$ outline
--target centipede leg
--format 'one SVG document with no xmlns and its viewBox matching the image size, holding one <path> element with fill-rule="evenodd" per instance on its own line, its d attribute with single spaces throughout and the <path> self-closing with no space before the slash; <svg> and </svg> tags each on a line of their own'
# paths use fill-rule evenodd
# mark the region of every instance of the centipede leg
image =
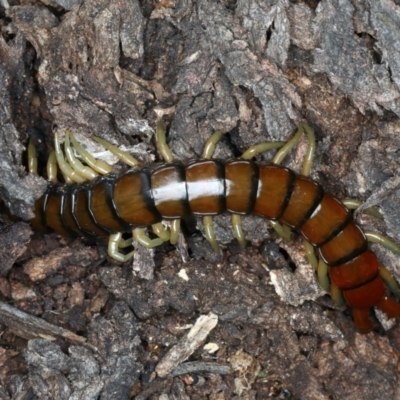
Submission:
<svg viewBox="0 0 400 400">
<path fill-rule="evenodd" d="M 134 239 L 145 248 L 151 248 L 156 247 L 162 244 L 164 241 L 160 238 L 152 239 L 146 234 L 144 229 L 142 228 L 135 228 L 132 232 Z"/>
<path fill-rule="evenodd" d="M 328 275 L 328 267 L 326 263 L 321 259 L 319 259 L 317 270 L 318 280 L 322 288 L 329 293 L 331 289 L 330 281 Z"/>
<path fill-rule="evenodd" d="M 85 166 L 74 156 L 73 151 L 70 145 L 70 133 L 67 131 L 65 134 L 64 150 L 68 160 L 69 164 L 74 171 L 84 178 L 88 180 L 92 180 L 99 175 L 91 168 L 86 166 Z"/>
<path fill-rule="evenodd" d="M 164 241 L 169 241 L 170 239 L 170 232 L 166 230 L 165 229 L 164 225 L 162 223 L 158 223 L 152 225 L 153 232 L 161 239 Z"/>
<path fill-rule="evenodd" d="M 211 159 L 214 153 L 216 145 L 221 139 L 223 135 L 224 134 L 220 131 L 215 131 L 211 136 L 206 142 L 203 151 L 201 158 L 210 159 Z"/>
<path fill-rule="evenodd" d="M 400 255 L 400 247 L 395 243 L 385 236 L 380 234 L 376 232 L 368 231 L 364 231 L 365 235 L 368 241 L 370 242 L 379 244 L 396 254 Z"/>
<path fill-rule="evenodd" d="M 234 235 L 237 240 L 242 248 L 246 248 L 246 241 L 244 233 L 242 229 L 241 216 L 237 214 L 232 214 L 231 220 L 233 228 Z"/>
<path fill-rule="evenodd" d="M 333 283 L 331 281 L 331 288 L 330 293 L 331 297 L 334 302 L 338 307 L 342 307 L 346 305 L 346 303 L 341 290 Z"/>
<path fill-rule="evenodd" d="M 203 219 L 203 225 L 205 230 L 205 234 L 206 238 L 213 248 L 216 253 L 220 254 L 220 248 L 218 243 L 216 239 L 215 233 L 213 227 L 213 220 L 211 216 L 204 216 Z"/>
<path fill-rule="evenodd" d="M 392 274 L 387 268 L 380 264 L 379 265 L 379 274 L 382 279 L 393 294 L 397 299 L 400 299 L 400 289 L 399 285 L 395 279 Z"/>
<path fill-rule="evenodd" d="M 350 210 L 355 210 L 362 206 L 363 202 L 357 200 L 351 199 L 346 199 L 341 202 Z M 366 213 L 378 219 L 383 220 L 383 217 L 379 210 L 375 207 L 371 207 L 366 209 L 362 210 L 362 212 Z"/>
<path fill-rule="evenodd" d="M 57 171 L 58 171 L 56 155 L 54 151 L 52 151 L 49 156 L 47 164 L 47 169 L 46 167 L 47 173 L 47 177 L 49 181 L 53 182 L 57 182 Z"/>
<path fill-rule="evenodd" d="M 178 242 L 178 238 L 180 229 L 180 219 L 176 219 L 171 221 L 170 230 L 170 243 L 174 245 Z"/>
<path fill-rule="evenodd" d="M 280 224 L 278 221 L 269 221 L 270 224 L 273 228 L 277 234 L 287 241 L 290 241 L 291 239 L 291 235 L 292 233 L 289 227 L 285 225 Z"/>
<path fill-rule="evenodd" d="M 57 160 L 56 152 L 52 151 L 49 156 L 46 168 L 48 180 L 52 182 L 57 182 L 58 165 Z M 74 182 L 69 176 L 69 175 L 64 174 L 62 170 L 61 173 L 63 176 L 65 183 L 70 184 L 74 183 Z"/>
<path fill-rule="evenodd" d="M 28 162 L 28 169 L 29 173 L 37 175 L 37 171 L 38 163 L 36 151 L 36 140 L 32 135 L 29 141 L 27 150 Z"/>
<path fill-rule="evenodd" d="M 248 160 L 249 160 L 258 155 L 259 154 L 272 149 L 280 148 L 285 145 L 286 142 L 283 142 L 277 141 L 275 142 L 265 142 L 254 145 L 247 149 L 241 156 L 241 158 Z"/>
<path fill-rule="evenodd" d="M 318 269 L 318 260 L 315 254 L 314 248 L 308 241 L 304 240 L 304 247 L 308 261 L 315 271 L 319 270 Z"/>
<path fill-rule="evenodd" d="M 161 121 L 157 121 L 156 132 L 156 136 L 157 148 L 162 157 L 164 158 L 165 162 L 171 162 L 175 159 L 174 158 L 170 149 L 166 141 L 166 134 L 165 129 Z"/>
<path fill-rule="evenodd" d="M 316 146 L 315 137 L 313 130 L 305 123 L 300 123 L 297 131 L 293 138 L 286 142 L 286 144 L 277 152 L 272 161 L 274 163 L 279 165 L 286 156 L 298 143 L 303 132 L 305 132 L 307 136 L 308 144 L 305 158 L 303 164 L 302 171 L 302 175 L 309 176 L 314 158 L 315 150 Z"/>
<path fill-rule="evenodd" d="M 86 151 L 83 147 L 75 138 L 73 134 L 69 132 L 71 142 L 74 148 L 80 155 L 87 165 L 100 174 L 104 175 L 113 171 L 113 167 L 101 160 L 96 160 L 90 153 Z"/>
<path fill-rule="evenodd" d="M 54 137 L 55 151 L 58 165 L 64 176 L 66 176 L 72 181 L 77 183 L 81 183 L 85 181 L 85 180 L 80 174 L 73 170 L 71 166 L 65 161 L 63 152 L 62 152 L 57 132 L 56 131 Z"/>
<path fill-rule="evenodd" d="M 127 152 L 122 150 L 105 140 L 95 136 L 91 136 L 93 137 L 91 138 L 99 143 L 126 164 L 132 167 L 134 167 L 140 165 L 140 162 L 135 158 Z"/>
<path fill-rule="evenodd" d="M 125 262 L 131 258 L 133 257 L 134 251 L 131 252 L 127 254 L 124 254 L 119 252 L 119 248 L 123 248 L 127 247 L 132 244 L 132 239 L 124 240 L 122 237 L 122 233 L 118 233 L 110 235 L 109 239 L 108 248 L 108 252 L 109 256 L 116 260 L 121 262 Z"/>
</svg>

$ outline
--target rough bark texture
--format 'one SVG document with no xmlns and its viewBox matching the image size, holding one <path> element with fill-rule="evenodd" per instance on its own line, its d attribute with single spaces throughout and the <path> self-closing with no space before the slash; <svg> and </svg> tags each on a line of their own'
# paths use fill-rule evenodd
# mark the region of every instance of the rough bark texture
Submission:
<svg viewBox="0 0 400 400">
<path fill-rule="evenodd" d="M 32 215 L 32 205 L 46 187 L 45 179 L 26 174 L 23 151 L 30 136 L 37 137 L 42 169 L 53 145 L 52 129 L 63 133 L 68 127 L 91 152 L 114 163 L 90 137 L 93 133 L 130 151 L 143 162 L 159 161 L 154 142 L 155 121 L 162 118 L 167 126 L 169 144 L 177 159 L 186 160 L 200 155 L 205 141 L 215 129 L 227 133 L 217 149 L 216 158 L 237 156 L 252 144 L 267 140 L 287 140 L 300 120 L 307 120 L 316 132 L 318 146 L 312 176 L 338 198 L 356 198 L 381 208 L 383 222 L 359 213 L 356 218 L 365 229 L 379 230 L 400 243 L 400 7 L 398 1 L 384 0 L 237 0 L 163 0 L 11 1 L 0 4 L 0 196 L 12 213 L 27 221 Z M 225 245 L 223 258 L 218 258 L 201 235 L 181 237 L 178 248 L 166 245 L 151 252 L 139 248 L 135 261 L 121 265 L 106 257 L 105 242 L 90 243 L 35 233 L 22 221 L 13 226 L 4 215 L 0 235 L 0 299 L 37 319 L 9 307 L 1 307 L 2 339 L 0 346 L 0 399 L 266 399 L 400 399 L 399 378 L 400 327 L 378 315 L 374 332 L 363 336 L 356 332 L 349 313 L 338 309 L 319 287 L 305 258 L 300 237 L 288 244 L 276 238 L 265 220 L 251 216 L 244 219 L 244 229 L 252 245 L 242 252 L 232 239 L 230 220 L 226 215 L 215 218 L 217 238 Z M 217 325 L 205 337 L 188 331 L 200 316 L 211 313 L 218 316 Z M 382 262 L 400 279 L 400 259 L 381 247 L 373 246 Z M 298 171 L 307 144 L 304 139 L 284 163 Z M 157 365 L 168 366 L 168 377 L 157 376 Z"/>
</svg>

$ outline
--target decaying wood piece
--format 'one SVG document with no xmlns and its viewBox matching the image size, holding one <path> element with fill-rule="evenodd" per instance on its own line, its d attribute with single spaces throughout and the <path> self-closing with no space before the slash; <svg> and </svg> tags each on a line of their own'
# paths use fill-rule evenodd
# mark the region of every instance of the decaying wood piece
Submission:
<svg viewBox="0 0 400 400">
<path fill-rule="evenodd" d="M 85 338 L 77 335 L 72 332 L 55 325 L 48 323 L 42 319 L 30 315 L 21 311 L 16 308 L 2 302 L 0 302 L 0 323 L 7 326 L 13 333 L 26 339 L 41 338 L 53 341 L 60 337 L 73 342 L 81 343 L 85 342 Z"/>
<path fill-rule="evenodd" d="M 400 7 L 390 0 L 332 0 L 293 2 L 286 0 L 195 1 L 75 1 L 47 0 L 27 6 L 25 2 L 1 2 L 0 12 L 0 196 L 13 213 L 27 220 L 31 215 L 33 203 L 47 185 L 43 178 L 27 175 L 22 160 L 28 136 L 35 135 L 41 160 L 52 150 L 52 129 L 71 129 L 88 150 L 104 158 L 104 151 L 89 137 L 94 134 L 125 147 L 143 162 L 155 162 L 154 130 L 156 120 L 162 117 L 168 128 L 168 139 L 174 155 L 183 161 L 200 155 L 205 141 L 214 130 L 228 132 L 215 152 L 218 159 L 236 156 L 255 143 L 267 140 L 287 140 L 300 120 L 306 119 L 316 131 L 318 146 L 312 176 L 339 198 L 353 197 L 380 207 L 385 221 L 379 222 L 358 212 L 358 222 L 400 240 L 399 174 L 400 90 Z M 356 335 L 351 319 L 323 295 L 305 260 L 300 237 L 288 244 L 277 241 L 264 220 L 253 217 L 244 219 L 244 230 L 253 246 L 241 252 L 233 242 L 229 216 L 215 218 L 216 235 L 227 248 L 222 259 L 214 256 L 201 236 L 186 235 L 187 243 L 179 244 L 185 255 L 167 246 L 150 253 L 142 252 L 134 265 L 116 265 L 105 257 L 105 245 L 32 234 L 24 222 L 10 227 L 8 219 L 1 220 L 1 256 L 0 300 L 50 324 L 51 328 L 87 339 L 85 346 L 55 334 L 56 342 L 41 339 L 21 340 L 5 324 L 0 349 L 0 397 L 17 398 L 35 395 L 40 398 L 90 399 L 161 398 L 221 399 L 283 397 L 315 399 L 392 399 L 398 396 L 399 326 L 365 336 Z M 206 337 L 218 349 L 211 353 L 198 344 L 188 362 L 168 368 L 169 377 L 153 379 L 157 365 L 186 341 L 185 328 L 210 311 L 218 316 L 218 324 Z M 400 279 L 400 259 L 377 247 L 380 260 Z M 289 167 L 299 169 L 306 144 L 304 140 L 286 161 Z"/>
<path fill-rule="evenodd" d="M 157 375 L 161 377 L 165 377 L 168 375 L 178 366 L 184 361 L 188 359 L 199 346 L 203 344 L 211 330 L 214 329 L 218 322 L 218 317 L 214 314 L 211 313 L 207 316 L 200 316 L 187 334 L 176 345 L 171 348 L 161 361 L 157 364 L 156 371 Z"/>
</svg>

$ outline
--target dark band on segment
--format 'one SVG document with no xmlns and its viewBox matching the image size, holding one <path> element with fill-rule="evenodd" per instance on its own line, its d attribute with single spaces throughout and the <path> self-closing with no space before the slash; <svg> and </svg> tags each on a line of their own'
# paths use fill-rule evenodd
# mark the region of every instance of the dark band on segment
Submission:
<svg viewBox="0 0 400 400">
<path fill-rule="evenodd" d="M 64 200 L 62 204 L 62 214 L 61 214 L 64 226 L 70 230 L 72 230 L 77 235 L 81 237 L 83 236 L 92 237 L 96 236 L 92 233 L 83 231 L 82 230 L 79 225 L 76 221 L 73 211 L 74 206 L 73 205 L 73 200 L 71 192 L 72 192 L 73 186 L 69 185 L 65 185 L 65 191 Z"/>
<path fill-rule="evenodd" d="M 227 212 L 244 215 L 249 214 L 253 211 L 257 196 L 259 176 L 259 169 L 257 164 L 251 160 L 237 159 L 226 161 L 225 168 L 226 203 Z"/>
<path fill-rule="evenodd" d="M 88 187 L 89 183 L 87 182 L 78 185 L 71 190 L 70 193 L 72 208 L 72 214 L 75 221 L 81 230 L 86 234 L 91 235 L 95 235 L 104 236 L 108 234 L 108 232 L 97 225 L 91 214 L 89 210 L 88 191 Z"/>
<path fill-rule="evenodd" d="M 63 223 L 62 213 L 65 200 L 65 192 L 62 187 L 57 186 L 53 186 L 46 196 L 45 201 L 44 210 L 46 222 L 47 226 L 53 230 L 57 233 L 66 237 L 77 237 L 73 230 L 71 230 Z"/>
<path fill-rule="evenodd" d="M 315 183 L 317 186 L 317 194 L 315 198 L 314 202 L 310 209 L 304 216 L 300 221 L 294 228 L 296 229 L 300 229 L 303 225 L 311 216 L 317 208 L 321 202 L 322 199 L 325 193 L 321 185 L 316 182 Z"/>
<path fill-rule="evenodd" d="M 286 194 L 283 201 L 280 212 L 276 218 L 280 220 L 285 211 L 288 206 L 291 197 L 293 192 L 296 179 L 296 175 L 293 171 L 288 169 L 289 175 L 289 180 L 287 184 Z"/>
<path fill-rule="evenodd" d="M 351 261 L 368 249 L 368 243 L 364 234 L 358 226 L 352 221 L 339 233 L 332 239 L 330 241 L 319 247 L 319 252 L 324 262 L 330 266 L 336 266 Z"/>
<path fill-rule="evenodd" d="M 303 234 L 308 241 L 315 246 L 321 246 L 331 240 L 341 232 L 349 223 L 352 220 L 350 211 L 338 200 L 331 195 L 325 193 L 316 208 L 307 221 L 304 222 L 300 229 Z"/>
<path fill-rule="evenodd" d="M 348 262 L 354 259 L 360 255 L 368 249 L 368 243 L 364 242 L 361 247 L 355 249 L 347 255 L 340 258 L 335 261 L 331 262 L 327 262 L 324 260 L 325 263 L 330 267 L 334 267 Z"/>
<path fill-rule="evenodd" d="M 283 222 L 293 228 L 297 229 L 306 222 L 320 203 L 324 194 L 322 187 L 311 179 L 301 176 L 296 176 L 294 187 L 290 200 L 286 209 L 281 218 Z"/>
<path fill-rule="evenodd" d="M 110 233 L 121 232 L 126 232 L 132 229 L 131 225 L 127 224 L 124 220 L 120 218 L 116 210 L 113 199 L 114 182 L 115 182 L 116 177 L 115 174 L 106 175 L 90 182 L 88 189 L 88 207 L 94 221 L 102 228 Z"/>
<path fill-rule="evenodd" d="M 346 228 L 348 224 L 350 224 L 353 220 L 353 218 L 351 214 L 349 213 L 346 219 L 343 223 L 336 228 L 332 230 L 332 231 L 324 240 L 319 243 L 316 247 L 320 247 L 327 243 L 333 239 Z"/>
<path fill-rule="evenodd" d="M 257 214 L 271 220 L 275 220 L 279 219 L 285 209 L 290 198 L 293 187 L 295 176 L 295 174 L 287 168 L 272 164 L 261 164 L 259 167 L 259 175 L 256 199 L 253 211 Z"/>
<path fill-rule="evenodd" d="M 115 181 L 113 192 L 113 203 L 118 217 L 128 224 L 134 227 L 144 227 L 159 222 L 163 219 L 156 207 L 151 188 L 151 172 L 147 167 L 139 171 L 129 170 Z"/>
</svg>

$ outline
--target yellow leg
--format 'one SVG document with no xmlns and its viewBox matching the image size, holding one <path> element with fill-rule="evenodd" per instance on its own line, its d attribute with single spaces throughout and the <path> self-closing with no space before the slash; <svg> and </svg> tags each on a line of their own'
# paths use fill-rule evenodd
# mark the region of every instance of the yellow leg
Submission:
<svg viewBox="0 0 400 400">
<path fill-rule="evenodd" d="M 65 134 L 64 150 L 70 165 L 74 171 L 87 180 L 92 180 L 98 176 L 98 175 L 94 170 L 89 167 L 85 166 L 74 156 L 73 151 L 70 145 L 70 135 L 68 131 Z"/>
<path fill-rule="evenodd" d="M 204 217 L 203 218 L 203 225 L 205 230 L 205 234 L 206 238 L 213 248 L 216 253 L 220 254 L 220 250 L 218 242 L 217 242 L 213 226 L 213 220 L 211 216 L 206 216 Z"/>
<path fill-rule="evenodd" d="M 67 131 L 69 133 L 70 139 L 75 150 L 79 153 L 87 165 L 100 174 L 104 175 L 108 173 L 113 172 L 113 167 L 101 160 L 96 160 L 90 153 L 85 150 L 81 144 L 77 141 L 72 133 Z"/>
<path fill-rule="evenodd" d="M 216 145 L 221 139 L 223 135 L 222 131 L 217 131 L 213 133 L 213 134 L 207 141 L 205 144 L 201 158 L 207 159 L 211 159 L 214 153 Z"/>
<path fill-rule="evenodd" d="M 305 123 L 299 123 L 298 130 L 292 139 L 289 140 L 277 153 L 273 159 L 272 162 L 276 164 L 280 164 L 287 154 L 296 146 L 299 141 L 302 134 L 305 130 L 308 140 L 308 145 L 306 154 L 305 159 L 303 164 L 302 173 L 305 176 L 309 176 L 311 170 L 315 152 L 316 145 L 315 140 L 315 136 L 313 130 Z"/>
<path fill-rule="evenodd" d="M 382 279 L 396 298 L 400 299 L 400 289 L 399 285 L 395 279 L 390 271 L 382 265 L 380 263 L 379 268 L 379 274 Z"/>
<path fill-rule="evenodd" d="M 57 172 L 58 170 L 57 165 L 57 161 L 55 151 L 52 151 L 49 156 L 47 164 L 47 176 L 49 181 L 53 182 L 57 182 Z"/>
<path fill-rule="evenodd" d="M 165 129 L 161 121 L 157 122 L 156 132 L 156 136 L 157 146 L 159 152 L 163 158 L 165 162 L 171 162 L 175 159 L 174 158 L 170 149 L 166 141 Z"/>
<path fill-rule="evenodd" d="M 251 159 L 257 155 L 266 151 L 282 147 L 285 143 L 286 142 L 281 142 L 278 141 L 274 142 L 265 142 L 252 146 L 245 151 L 240 157 L 247 160 Z"/>
<path fill-rule="evenodd" d="M 122 254 L 124 253 L 119 252 L 119 248 L 124 248 L 132 244 L 132 239 L 124 240 L 122 237 L 122 233 L 118 233 L 110 235 L 109 239 L 108 248 L 108 252 L 109 256 L 116 260 L 120 262 L 125 262 L 134 256 L 134 251 L 131 252 L 127 254 Z"/>
<path fill-rule="evenodd" d="M 132 156 L 127 152 L 124 151 L 113 145 L 105 140 L 95 136 L 91 136 L 93 137 L 91 138 L 99 143 L 117 157 L 128 165 L 132 167 L 134 167 L 140 165 L 140 163 L 137 159 Z"/>
<path fill-rule="evenodd" d="M 237 214 L 232 214 L 231 220 L 232 222 L 233 229 L 234 235 L 237 240 L 242 248 L 246 248 L 246 240 L 242 228 L 241 216 Z"/>
<path fill-rule="evenodd" d="M 176 219 L 171 221 L 170 236 L 170 243 L 174 245 L 178 242 L 180 228 L 180 224 L 181 220 L 180 219 Z"/>
<path fill-rule="evenodd" d="M 370 242 L 379 244 L 396 254 L 400 255 L 400 247 L 395 243 L 385 236 L 375 232 L 369 231 L 364 231 L 365 235 L 368 241 Z"/>
<path fill-rule="evenodd" d="M 170 232 L 166 230 L 165 229 L 164 225 L 162 223 L 158 223 L 152 225 L 153 232 L 161 239 L 164 241 L 169 241 L 170 239 Z"/>
<path fill-rule="evenodd" d="M 341 291 L 335 284 L 331 283 L 331 288 L 330 292 L 332 300 L 333 300 L 338 307 L 342 307 L 342 306 L 346 305 L 346 304 L 345 300 Z"/>
<path fill-rule="evenodd" d="M 37 175 L 37 171 L 38 163 L 36 151 L 36 140 L 35 138 L 31 136 L 29 141 L 27 150 L 28 160 L 28 169 L 29 173 Z"/>
<path fill-rule="evenodd" d="M 78 183 L 81 183 L 85 181 L 85 180 L 80 174 L 73 170 L 69 164 L 65 161 L 63 153 L 60 144 L 57 132 L 56 132 L 54 136 L 55 151 L 58 165 L 64 176 L 64 177 L 68 177 L 71 181 Z"/>
<path fill-rule="evenodd" d="M 153 239 L 149 238 L 144 229 L 142 228 L 135 228 L 132 232 L 134 239 L 145 248 L 151 248 L 156 247 L 162 244 L 163 240 L 160 238 Z"/>
<path fill-rule="evenodd" d="M 63 172 L 62 175 L 66 184 L 71 184 L 75 183 L 75 181 L 71 179 L 67 174 L 66 176 Z"/>
<path fill-rule="evenodd" d="M 328 268 L 327 264 L 322 261 L 320 258 L 317 269 L 318 280 L 322 288 L 325 290 L 329 293 L 331 291 L 331 287 L 328 275 Z"/>
<path fill-rule="evenodd" d="M 308 143 L 306 155 L 303 163 L 302 174 L 302 175 L 307 176 L 309 176 L 311 171 L 315 153 L 316 147 L 315 137 L 314 132 L 309 126 L 308 124 L 304 123 L 300 123 L 299 125 L 299 129 L 301 128 L 302 129 L 306 132 L 307 136 Z"/>
<path fill-rule="evenodd" d="M 292 234 L 291 230 L 287 225 L 283 225 L 276 221 L 271 221 L 273 220 L 269 221 L 269 222 L 277 234 L 287 241 L 290 241 L 291 239 L 291 234 Z"/>
<path fill-rule="evenodd" d="M 307 258 L 310 264 L 316 272 L 318 269 L 318 260 L 316 256 L 315 255 L 314 248 L 308 241 L 304 240 L 304 246 Z"/>
<path fill-rule="evenodd" d="M 363 202 L 357 200 L 351 199 L 346 199 L 341 202 L 349 209 L 354 210 L 355 210 L 359 208 L 363 203 Z M 376 207 L 371 207 L 366 209 L 362 210 L 362 212 L 366 213 L 378 219 L 383 220 L 383 217 L 380 212 Z"/>
</svg>

